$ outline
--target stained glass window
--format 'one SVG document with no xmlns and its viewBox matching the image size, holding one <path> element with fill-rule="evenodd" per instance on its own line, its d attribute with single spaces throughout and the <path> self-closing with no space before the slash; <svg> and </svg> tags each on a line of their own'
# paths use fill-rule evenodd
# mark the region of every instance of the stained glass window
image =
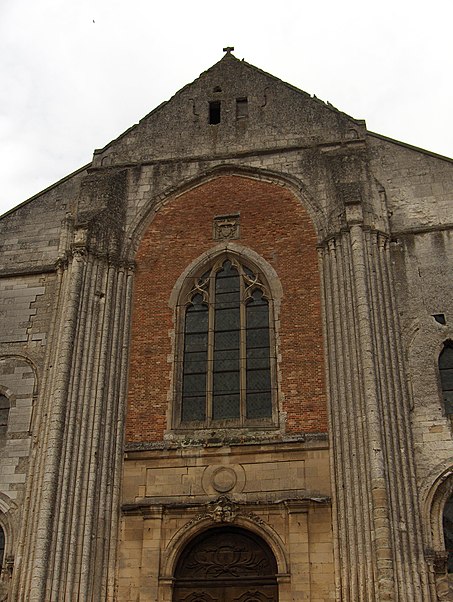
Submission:
<svg viewBox="0 0 453 602">
<path fill-rule="evenodd" d="M 275 397 L 272 374 L 274 356 L 271 352 L 272 314 L 268 288 L 260 275 L 234 258 L 224 257 L 200 277 L 194 279 L 193 286 L 183 309 L 184 314 L 181 371 L 181 399 L 180 426 L 242 426 L 256 422 L 271 424 Z"/>
</svg>

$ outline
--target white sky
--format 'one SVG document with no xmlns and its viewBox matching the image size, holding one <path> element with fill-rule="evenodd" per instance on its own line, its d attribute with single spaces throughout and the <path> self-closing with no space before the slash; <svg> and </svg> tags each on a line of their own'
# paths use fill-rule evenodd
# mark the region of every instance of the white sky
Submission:
<svg viewBox="0 0 453 602">
<path fill-rule="evenodd" d="M 175 0 L 167 2 L 148 0 L 0 0 L 0 214 L 90 161 L 94 149 L 102 147 L 221 58 L 223 46 L 235 45 L 235 55 L 316 96 L 354 117 L 366 119 L 368 129 L 453 158 L 453 0 L 374 0 L 279 0 Z"/>
</svg>

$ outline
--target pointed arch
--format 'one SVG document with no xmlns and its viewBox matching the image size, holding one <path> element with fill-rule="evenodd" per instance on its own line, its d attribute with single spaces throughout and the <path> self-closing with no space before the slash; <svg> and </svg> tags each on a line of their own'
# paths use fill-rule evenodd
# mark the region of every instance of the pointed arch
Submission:
<svg viewBox="0 0 453 602">
<path fill-rule="evenodd" d="M 17 506 L 15 502 L 4 493 L 0 493 L 0 528 L 2 529 L 4 538 L 4 549 L 3 560 L 12 557 L 13 551 L 15 547 L 16 534 L 15 530 L 16 526 L 15 521 L 11 518 L 17 510 Z"/>
<path fill-rule="evenodd" d="M 170 304 L 176 310 L 175 377 L 174 405 L 172 415 L 172 425 L 175 430 L 243 427 L 274 428 L 278 426 L 278 400 L 276 370 L 276 317 L 281 297 L 281 286 L 274 270 L 260 257 L 244 247 L 230 243 L 209 252 L 191 264 L 179 278 L 172 292 Z"/>
<path fill-rule="evenodd" d="M 436 472 L 437 477 L 427 480 L 420 490 L 420 496 L 423 501 L 422 507 L 425 523 L 430 526 L 427 530 L 427 548 L 432 551 L 433 557 L 433 561 L 437 567 L 436 572 L 445 572 L 447 567 L 447 560 L 448 556 L 446 543 L 444 517 L 445 510 L 449 501 L 453 499 L 453 465 L 449 462 L 445 462 L 438 466 Z M 452 554 L 451 563 L 453 563 L 453 549 Z"/>
<path fill-rule="evenodd" d="M 128 230 L 125 240 L 129 241 L 126 245 L 124 251 L 124 258 L 129 261 L 133 261 L 142 236 L 159 210 L 171 200 L 216 178 L 227 175 L 245 178 L 276 185 L 289 189 L 305 208 L 310 217 L 316 231 L 318 240 L 323 240 L 327 232 L 327 218 L 321 206 L 315 201 L 302 181 L 295 177 L 270 170 L 247 167 L 230 164 L 221 164 L 200 172 L 194 177 L 190 177 L 179 181 L 177 186 L 170 186 L 156 197 L 150 199 L 140 210 Z"/>
</svg>

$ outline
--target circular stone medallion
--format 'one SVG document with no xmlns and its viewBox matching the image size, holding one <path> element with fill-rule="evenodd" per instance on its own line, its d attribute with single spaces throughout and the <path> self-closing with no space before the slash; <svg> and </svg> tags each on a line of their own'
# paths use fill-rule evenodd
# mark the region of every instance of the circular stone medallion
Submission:
<svg viewBox="0 0 453 602">
<path fill-rule="evenodd" d="M 218 467 L 212 475 L 212 485 L 216 491 L 223 493 L 230 491 L 236 484 L 237 480 L 237 476 L 235 472 L 232 468 L 226 467 Z"/>
</svg>

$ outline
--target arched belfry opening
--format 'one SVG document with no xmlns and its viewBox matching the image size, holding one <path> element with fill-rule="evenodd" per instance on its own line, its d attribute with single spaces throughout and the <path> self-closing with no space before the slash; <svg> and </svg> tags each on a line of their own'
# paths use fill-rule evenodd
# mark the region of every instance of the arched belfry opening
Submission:
<svg viewBox="0 0 453 602">
<path fill-rule="evenodd" d="M 180 556 L 175 569 L 174 582 L 173 602 L 278 602 L 277 564 L 273 553 L 268 545 L 258 535 L 237 527 L 220 527 L 208 530 L 197 536 L 188 543 Z"/>
</svg>

